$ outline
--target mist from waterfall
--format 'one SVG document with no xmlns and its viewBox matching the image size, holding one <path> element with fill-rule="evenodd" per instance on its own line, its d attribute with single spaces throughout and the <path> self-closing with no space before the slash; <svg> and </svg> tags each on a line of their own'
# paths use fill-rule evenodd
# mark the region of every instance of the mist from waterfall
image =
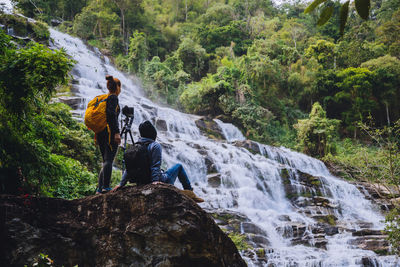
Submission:
<svg viewBox="0 0 400 267">
<path fill-rule="evenodd" d="M 268 265 L 277 266 L 362 266 L 362 258 L 367 257 L 372 258 L 377 266 L 400 266 L 393 256 L 379 257 L 373 251 L 359 249 L 348 242 L 353 238 L 350 232 L 344 231 L 328 237 L 327 250 L 312 246 L 313 239 L 309 245 L 293 245 L 280 229 L 287 229 L 288 224 L 299 223 L 311 228 L 318 222 L 303 210 L 295 207 L 288 199 L 284 189 L 282 174 L 284 170 L 290 174 L 290 182 L 295 186 L 298 182 L 298 176 L 300 172 L 317 177 L 321 181 L 324 194 L 336 208 L 334 214 L 337 218 L 337 224 L 344 229 L 360 229 L 360 222 L 369 223 L 373 229 L 383 229 L 383 216 L 360 192 L 356 187 L 332 175 L 321 161 L 283 147 L 279 148 L 257 143 L 261 153 L 255 155 L 235 142 L 245 140 L 243 134 L 231 124 L 215 120 L 225 135 L 226 141 L 212 140 L 203 135 L 195 123 L 199 116 L 181 113 L 173 109 L 156 104 L 146 98 L 141 88 L 127 75 L 120 72 L 96 49 L 90 49 L 79 39 L 51 29 L 51 37 L 55 48 L 63 47 L 72 58 L 77 61 L 72 73 L 76 94 L 84 100 L 78 114 L 82 117 L 88 101 L 97 95 L 107 93 L 105 75 L 109 74 L 121 79 L 122 91 L 119 97 L 121 107 L 126 105 L 135 107 L 135 115 L 132 130 L 136 141 L 138 137 L 138 125 L 145 120 L 150 120 L 158 127 L 158 141 L 163 145 L 163 158 L 166 166 L 169 167 L 178 162 L 182 163 L 187 171 L 196 193 L 206 201 L 199 206 L 209 211 L 226 210 L 244 215 L 265 232 L 270 244 L 267 251 Z M 216 170 L 220 175 L 221 185 L 216 188 L 208 185 L 206 158 L 214 164 Z M 244 256 L 250 266 L 256 266 L 253 260 Z M 165 122 L 166 129 L 157 126 L 159 122 Z M 176 186 L 181 187 L 177 181 Z M 314 214 L 319 214 L 317 209 Z"/>
</svg>

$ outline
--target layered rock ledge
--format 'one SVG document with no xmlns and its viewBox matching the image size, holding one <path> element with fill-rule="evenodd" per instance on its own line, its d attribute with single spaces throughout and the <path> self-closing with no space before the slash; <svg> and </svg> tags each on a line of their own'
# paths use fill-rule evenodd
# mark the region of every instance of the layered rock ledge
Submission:
<svg viewBox="0 0 400 267">
<path fill-rule="evenodd" d="M 11 196 L 0 196 L 0 229 L 1 233 L 0 261 L 7 266 L 19 266 L 30 263 L 40 253 L 46 253 L 54 260 L 56 265 L 73 266 L 189 266 L 246 266 L 233 242 L 229 238 L 216 224 L 213 219 L 192 200 L 182 194 L 175 187 L 167 185 L 148 185 L 139 187 L 127 187 L 117 192 L 94 196 L 72 201 L 50 198 L 27 198 Z"/>
</svg>

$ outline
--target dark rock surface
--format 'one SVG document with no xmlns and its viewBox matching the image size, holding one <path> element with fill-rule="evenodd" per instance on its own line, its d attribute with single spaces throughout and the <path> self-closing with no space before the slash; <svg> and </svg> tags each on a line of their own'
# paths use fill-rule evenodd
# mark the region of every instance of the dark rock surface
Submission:
<svg viewBox="0 0 400 267">
<path fill-rule="evenodd" d="M 207 179 L 208 183 L 211 187 L 216 188 L 220 186 L 221 184 L 221 174 L 217 173 L 213 173 L 215 174 L 211 174 L 207 175 Z"/>
<path fill-rule="evenodd" d="M 370 200 L 378 206 L 384 211 L 388 211 L 394 208 L 396 203 L 400 203 L 400 193 L 398 189 L 394 186 L 389 186 L 385 187 L 379 184 L 375 184 L 366 182 L 356 181 L 358 182 L 349 182 L 356 186 L 365 196 L 366 198 Z"/>
<path fill-rule="evenodd" d="M 221 140 L 225 140 L 225 138 L 221 128 L 220 127 L 212 118 L 207 117 L 203 117 L 195 121 L 196 126 L 206 135 L 210 138 L 213 139 Z"/>
<path fill-rule="evenodd" d="M 24 266 L 40 253 L 48 254 L 57 265 L 72 266 L 77 264 L 81 266 L 246 266 L 234 244 L 215 223 L 212 218 L 193 201 L 180 193 L 175 187 L 167 185 L 147 185 L 140 187 L 128 187 L 114 193 L 92 196 L 82 199 L 69 201 L 61 199 L 41 198 L 32 198 L 28 200 L 21 197 L 7 196 L 0 196 L 1 233 L 0 262 L 8 266 Z"/>
<path fill-rule="evenodd" d="M 258 144 L 255 142 L 251 140 L 246 140 L 242 141 L 236 141 L 235 140 L 234 145 L 238 147 L 243 147 L 249 150 L 251 153 L 256 154 L 261 154 L 260 148 Z"/>
<path fill-rule="evenodd" d="M 157 130 L 162 131 L 168 131 L 168 127 L 166 121 L 161 119 L 157 119 L 156 122 L 156 126 Z"/>
<path fill-rule="evenodd" d="M 84 103 L 84 99 L 80 97 L 68 96 L 60 96 L 62 97 L 58 97 L 59 102 L 63 103 L 69 106 L 73 109 L 76 110 L 82 107 L 83 103 Z"/>
</svg>

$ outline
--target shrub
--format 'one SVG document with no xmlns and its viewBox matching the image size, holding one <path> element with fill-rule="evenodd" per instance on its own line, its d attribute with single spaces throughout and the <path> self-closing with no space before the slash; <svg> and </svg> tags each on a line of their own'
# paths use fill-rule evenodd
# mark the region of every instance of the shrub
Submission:
<svg viewBox="0 0 400 267">
<path fill-rule="evenodd" d="M 322 157 L 330 153 L 335 153 L 334 139 L 338 137 L 337 129 L 339 125 L 340 121 L 333 119 L 326 119 L 326 113 L 318 102 L 314 103 L 311 111 L 309 115 L 309 119 L 298 120 L 298 123 L 294 126 L 297 131 L 297 134 L 299 143 L 299 147 L 304 152 L 312 156 L 318 156 Z"/>
</svg>

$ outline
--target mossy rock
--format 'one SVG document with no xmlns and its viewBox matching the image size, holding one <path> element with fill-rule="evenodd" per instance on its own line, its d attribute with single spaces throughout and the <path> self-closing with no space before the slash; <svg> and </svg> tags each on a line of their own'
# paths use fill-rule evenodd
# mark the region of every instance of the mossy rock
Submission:
<svg viewBox="0 0 400 267">
<path fill-rule="evenodd" d="M 328 224 L 333 226 L 336 225 L 337 218 L 333 215 L 329 214 L 330 215 L 319 215 L 313 216 L 313 218 L 319 221 L 319 222 Z"/>
<path fill-rule="evenodd" d="M 210 118 L 206 117 L 204 117 L 200 119 L 195 121 L 196 125 L 202 132 L 204 134 L 210 138 L 216 140 L 225 140 L 225 138 L 220 127 L 219 127 L 217 123 Z"/>
<path fill-rule="evenodd" d="M 258 257 L 263 258 L 265 257 L 266 253 L 265 249 L 261 248 L 260 248 L 256 250 L 256 253 Z"/>
<path fill-rule="evenodd" d="M 6 14 L 0 14 L 0 23 L 6 26 L 7 29 L 13 29 L 15 36 L 27 38 L 35 40 L 37 42 L 42 43 L 47 45 L 49 42 L 50 34 L 48 26 L 45 22 L 38 21 L 34 22 L 29 22 L 27 18 L 18 15 Z"/>
<path fill-rule="evenodd" d="M 231 239 L 236 246 L 238 250 L 242 251 L 245 250 L 250 249 L 254 249 L 247 243 L 246 239 L 246 235 L 238 233 L 239 232 L 231 232 L 229 233 L 228 234 L 229 238 Z"/>
</svg>

